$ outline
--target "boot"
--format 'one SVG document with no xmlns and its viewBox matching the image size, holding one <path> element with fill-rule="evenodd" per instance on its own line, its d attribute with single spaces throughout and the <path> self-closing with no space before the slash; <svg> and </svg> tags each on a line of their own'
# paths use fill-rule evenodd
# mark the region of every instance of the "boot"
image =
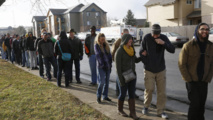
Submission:
<svg viewBox="0 0 213 120">
<path fill-rule="evenodd" d="M 119 115 L 123 116 L 124 117 L 128 117 L 128 116 L 123 110 L 124 101 L 118 100 L 118 111 L 117 111 Z"/>
<path fill-rule="evenodd" d="M 129 99 L 128 102 L 129 106 L 130 114 L 129 116 L 133 118 L 134 120 L 138 120 L 139 119 L 136 115 L 135 106 L 135 99 Z"/>
</svg>

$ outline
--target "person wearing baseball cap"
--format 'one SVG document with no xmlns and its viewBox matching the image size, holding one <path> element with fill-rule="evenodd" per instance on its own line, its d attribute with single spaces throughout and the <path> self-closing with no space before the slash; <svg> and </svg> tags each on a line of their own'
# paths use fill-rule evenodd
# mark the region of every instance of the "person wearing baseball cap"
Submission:
<svg viewBox="0 0 213 120">
<path fill-rule="evenodd" d="M 85 48 L 85 52 L 89 59 L 90 68 L 91 72 L 91 81 L 90 85 L 92 86 L 97 85 L 97 78 L 96 63 L 96 58 L 94 50 L 94 42 L 96 35 L 96 27 L 94 26 L 93 25 L 90 29 L 90 31 L 91 35 L 87 36 L 85 40 L 85 46 L 84 44 Z"/>
<path fill-rule="evenodd" d="M 144 39 L 142 42 L 141 47 L 139 53 L 140 56 L 144 65 L 144 70 L 145 68 L 144 75 L 144 82 L 145 87 L 144 96 L 144 108 L 142 109 L 142 113 L 144 114 L 148 114 L 148 109 L 151 103 L 152 99 L 152 94 L 154 90 L 156 83 L 157 91 L 157 115 L 160 117 L 167 119 L 168 115 L 164 112 L 166 101 L 166 68 L 165 64 L 164 51 L 166 50 L 171 53 L 175 53 L 175 48 L 171 43 L 167 37 L 166 35 L 160 34 L 161 32 L 161 28 L 159 24 L 154 24 L 152 27 L 151 33 L 145 35 Z"/>
</svg>

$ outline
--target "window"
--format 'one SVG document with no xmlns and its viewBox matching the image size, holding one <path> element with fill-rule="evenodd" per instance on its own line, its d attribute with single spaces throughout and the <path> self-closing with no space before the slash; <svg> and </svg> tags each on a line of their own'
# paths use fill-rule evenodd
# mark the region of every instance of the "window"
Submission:
<svg viewBox="0 0 213 120">
<path fill-rule="evenodd" d="M 193 21 L 192 20 L 188 20 L 188 25 L 192 25 Z"/>
<path fill-rule="evenodd" d="M 100 25 L 100 20 L 97 20 L 97 25 Z"/>
<path fill-rule="evenodd" d="M 87 12 L 87 16 L 90 16 L 90 12 Z"/>
<path fill-rule="evenodd" d="M 96 16 L 99 16 L 99 12 L 96 12 Z"/>
<path fill-rule="evenodd" d="M 192 0 L 187 0 L 187 2 L 186 0 L 187 4 L 192 4 Z"/>
<path fill-rule="evenodd" d="M 201 0 L 195 0 L 194 3 L 194 8 L 201 8 Z"/>
<path fill-rule="evenodd" d="M 87 21 L 87 25 L 90 25 L 90 21 Z"/>
</svg>

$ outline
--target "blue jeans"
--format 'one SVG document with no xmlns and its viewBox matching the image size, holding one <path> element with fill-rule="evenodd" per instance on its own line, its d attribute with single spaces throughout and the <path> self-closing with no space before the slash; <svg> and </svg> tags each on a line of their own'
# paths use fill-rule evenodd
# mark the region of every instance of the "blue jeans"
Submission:
<svg viewBox="0 0 213 120">
<path fill-rule="evenodd" d="M 75 70 L 75 76 L 77 81 L 80 81 L 80 60 L 78 59 L 71 59 L 71 79 L 70 79 L 72 82 L 72 74 L 73 66 L 73 62 L 74 60 Z"/>
<path fill-rule="evenodd" d="M 1 53 L 2 59 L 6 59 L 6 52 L 2 49 L 4 48 L 0 47 L 1 51 Z"/>
<path fill-rule="evenodd" d="M 11 55 L 11 62 L 13 63 L 15 61 L 15 57 L 14 50 L 12 48 Z"/>
<path fill-rule="evenodd" d="M 7 49 L 7 55 L 8 61 L 11 61 L 12 63 L 11 53 L 11 49 Z"/>
<path fill-rule="evenodd" d="M 108 91 L 109 85 L 109 81 L 111 70 L 106 70 L 108 71 L 101 69 L 103 68 L 98 68 L 98 73 L 99 71 L 98 77 L 98 81 L 99 83 L 97 91 L 97 98 L 101 98 L 102 90 L 103 92 L 103 99 L 108 97 Z"/>
<path fill-rule="evenodd" d="M 58 65 L 57 69 L 58 67 L 57 76 L 57 85 L 60 86 L 61 84 L 62 70 L 64 70 L 65 76 L 65 86 L 68 86 L 69 85 L 69 81 L 71 76 L 70 74 L 71 68 L 70 70 L 71 62 L 72 61 L 64 61 L 61 59 L 57 59 L 57 67 Z"/>
<path fill-rule="evenodd" d="M 22 65 L 25 66 L 26 62 L 25 52 L 23 50 L 22 55 Z"/>
<path fill-rule="evenodd" d="M 26 62 L 26 66 L 29 67 L 30 67 L 29 56 L 29 54 L 26 50 L 25 52 Z"/>
<path fill-rule="evenodd" d="M 47 57 L 43 58 L 44 62 L 46 68 L 47 78 L 51 79 L 51 75 L 50 70 L 51 66 L 50 65 L 52 64 L 54 71 L 53 70 L 54 76 L 56 79 L 57 77 L 57 68 L 56 61 L 54 56 L 50 57 Z"/>
<path fill-rule="evenodd" d="M 119 88 L 120 93 L 118 97 L 119 100 L 124 101 L 126 96 L 127 91 L 128 89 L 129 99 L 134 99 L 135 98 L 135 94 L 136 86 L 135 88 L 136 84 L 136 80 L 133 80 L 125 84 L 125 86 L 121 86 L 119 81 L 117 80 Z"/>
<path fill-rule="evenodd" d="M 97 84 L 97 78 L 96 65 L 96 55 L 91 55 L 89 58 L 89 63 L 91 72 L 91 76 L 92 82 L 93 84 Z"/>
</svg>

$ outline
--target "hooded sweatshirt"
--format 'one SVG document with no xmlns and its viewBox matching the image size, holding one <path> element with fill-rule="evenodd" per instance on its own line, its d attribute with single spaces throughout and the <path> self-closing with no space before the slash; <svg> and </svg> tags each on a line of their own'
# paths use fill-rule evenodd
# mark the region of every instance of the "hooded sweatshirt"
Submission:
<svg viewBox="0 0 213 120">
<path fill-rule="evenodd" d="M 125 50 L 124 50 L 123 46 L 127 44 L 127 42 L 133 37 L 129 34 L 124 34 L 122 37 L 121 44 L 115 54 L 115 61 L 117 74 L 119 78 L 119 81 L 121 86 L 125 86 L 125 80 L 122 74 L 124 72 L 130 69 L 132 69 L 135 73 L 136 75 L 135 68 L 135 63 L 136 63 L 140 62 L 140 58 L 137 58 L 135 55 L 135 51 L 134 49 L 134 54 L 133 56 L 129 56 Z M 133 49 L 135 48 L 132 45 Z"/>
<path fill-rule="evenodd" d="M 150 33 L 146 35 L 145 34 L 144 41 L 143 39 L 142 44 L 139 53 L 140 56 L 144 65 L 145 70 L 155 73 L 161 72 L 161 71 L 165 70 L 166 66 L 165 65 L 165 61 L 164 54 L 165 48 L 168 52 L 173 53 L 175 52 L 175 48 L 171 43 L 167 37 L 166 35 L 160 34 L 160 37 L 158 37 L 166 43 L 164 45 L 160 45 L 155 42 L 155 38 L 154 37 L 153 38 L 151 33 Z M 145 57 L 144 55 L 143 57 L 142 52 L 146 50 L 147 54 Z"/>
<path fill-rule="evenodd" d="M 201 55 L 200 54 L 200 58 L 197 66 L 197 71 L 198 79 L 200 82 L 203 78 L 204 73 L 205 59 L 205 53 L 207 42 L 208 41 L 201 42 L 199 38 L 198 31 L 201 25 L 207 25 L 208 27 L 208 25 L 204 23 L 200 23 L 196 28 L 194 34 L 194 36 L 199 46 Z"/>
</svg>

